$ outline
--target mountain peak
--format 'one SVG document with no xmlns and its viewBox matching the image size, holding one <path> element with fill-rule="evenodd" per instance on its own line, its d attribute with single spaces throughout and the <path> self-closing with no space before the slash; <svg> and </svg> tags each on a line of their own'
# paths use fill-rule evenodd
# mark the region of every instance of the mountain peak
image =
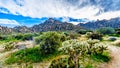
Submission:
<svg viewBox="0 0 120 68">
<path fill-rule="evenodd" d="M 43 23 L 48 24 L 59 24 L 62 23 L 58 20 L 53 19 L 55 18 L 50 18 Z"/>
</svg>

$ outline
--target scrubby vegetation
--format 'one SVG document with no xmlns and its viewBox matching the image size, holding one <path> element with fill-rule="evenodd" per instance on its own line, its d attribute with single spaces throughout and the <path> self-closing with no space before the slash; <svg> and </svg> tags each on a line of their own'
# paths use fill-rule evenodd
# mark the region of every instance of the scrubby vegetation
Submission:
<svg viewBox="0 0 120 68">
<path fill-rule="evenodd" d="M 40 44 L 40 48 L 41 54 L 46 55 L 47 54 L 51 54 L 55 52 L 56 50 L 57 52 L 57 50 L 60 46 L 62 42 L 62 41 L 66 40 L 61 37 L 64 37 L 60 34 L 56 32 L 45 32 L 47 33 L 42 33 L 44 34 L 40 35 L 39 39 L 38 39 Z M 37 42 L 38 44 L 38 41 Z"/>
<path fill-rule="evenodd" d="M 36 62 L 38 62 L 43 61 L 47 59 L 50 59 L 58 55 L 60 53 L 56 52 L 55 52 L 51 55 L 52 54 L 46 55 L 44 55 L 40 54 L 41 50 L 40 52 L 39 47 L 34 47 L 36 48 L 31 48 L 23 50 L 18 51 L 14 53 L 5 61 L 7 64 L 17 63 L 21 64 L 19 63 L 33 62 L 31 63 Z"/>
<path fill-rule="evenodd" d="M 115 29 L 113 28 L 107 27 L 102 28 L 98 29 L 98 33 L 99 32 L 102 34 L 114 34 L 115 33 Z"/>
<path fill-rule="evenodd" d="M 24 40 L 22 41 L 28 40 L 32 40 L 33 38 L 33 34 L 16 34 L 18 35 L 13 35 L 14 38 L 18 40 Z"/>
<path fill-rule="evenodd" d="M 65 54 L 70 55 L 66 58 L 68 59 L 63 58 L 57 59 L 59 60 L 54 60 L 51 65 L 50 68 L 57 68 L 55 67 L 59 68 L 63 67 L 61 68 L 77 68 L 81 67 L 80 61 L 81 63 L 80 58 L 84 58 L 88 56 L 91 56 L 89 57 L 95 60 L 102 61 L 102 59 L 105 63 L 106 62 L 110 60 L 109 55 L 105 55 L 102 53 L 105 53 L 107 49 L 106 45 L 105 47 L 104 44 L 100 44 L 98 40 L 92 40 L 84 41 L 80 42 L 79 40 L 70 40 L 63 42 L 62 46 L 59 50 L 63 52 Z M 106 59 L 103 59 L 104 58 Z M 62 64 L 59 64 L 60 63 Z"/>
<path fill-rule="evenodd" d="M 95 31 L 82 30 L 72 31 L 63 31 L 56 32 L 58 31 L 52 31 L 37 33 L 27 33 L 21 34 L 19 33 L 7 35 L 0 35 L 0 41 L 1 47 L 3 46 L 4 51 L 7 52 L 14 51 L 9 55 L 7 56 L 5 60 L 5 64 L 13 64 L 17 63 L 19 64 L 26 63 L 36 63 L 46 61 L 48 61 L 50 64 L 49 68 L 94 68 L 98 66 L 100 65 L 98 64 L 109 62 L 111 59 L 110 55 L 110 51 L 108 50 L 108 46 L 113 45 L 120 46 L 120 42 L 119 39 L 120 37 L 118 33 L 114 30 L 110 28 L 101 28 Z M 23 41 L 21 42 L 27 41 L 31 41 L 35 44 L 32 44 L 32 47 L 27 47 L 24 49 L 19 49 L 15 48 L 15 45 L 19 42 Z M 83 38 L 86 38 L 83 40 L 79 40 Z M 34 66 L 28 66 L 31 68 Z M 110 45 L 106 45 L 108 44 L 108 41 Z M 17 49 L 16 51 L 13 50 Z M 61 56 L 63 57 L 60 57 Z"/>
<path fill-rule="evenodd" d="M 87 32 L 87 37 L 91 39 L 95 39 L 102 40 L 103 35 L 99 33 L 95 32 L 91 33 L 90 31 L 88 34 Z"/>
</svg>

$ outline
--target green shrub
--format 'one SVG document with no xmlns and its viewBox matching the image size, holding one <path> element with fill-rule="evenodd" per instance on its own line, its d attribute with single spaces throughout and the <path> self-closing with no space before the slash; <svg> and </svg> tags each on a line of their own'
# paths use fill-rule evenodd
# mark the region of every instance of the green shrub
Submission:
<svg viewBox="0 0 120 68">
<path fill-rule="evenodd" d="M 36 44 L 38 44 L 42 41 L 41 36 L 38 36 L 34 38 Z"/>
<path fill-rule="evenodd" d="M 36 43 L 40 43 L 40 50 L 42 54 L 50 54 L 56 51 L 60 46 L 63 40 L 64 42 L 65 38 L 63 35 L 56 32 L 46 32 L 44 33 L 37 38 L 35 39 Z"/>
<path fill-rule="evenodd" d="M 115 32 L 114 28 L 106 27 L 102 28 L 101 28 L 96 31 L 100 32 L 102 34 L 114 34 Z"/>
<path fill-rule="evenodd" d="M 18 35 L 13 35 L 14 38 L 18 40 L 24 40 L 22 41 L 28 40 L 32 40 L 33 38 L 33 34 L 16 34 Z"/>
<path fill-rule="evenodd" d="M 8 39 L 7 36 L 4 36 L 0 35 L 0 40 L 7 40 Z"/>
<path fill-rule="evenodd" d="M 82 35 L 75 33 L 70 33 L 69 35 L 70 39 L 76 39 Z"/>
<path fill-rule="evenodd" d="M 60 58 L 53 60 L 50 65 L 49 68 L 67 68 L 68 62 L 68 58 L 61 58 L 60 56 Z M 72 68 L 71 65 L 70 67 Z"/>
<path fill-rule="evenodd" d="M 75 31 L 80 34 L 86 34 L 87 32 L 87 30 L 82 29 Z"/>
<path fill-rule="evenodd" d="M 99 33 L 95 32 L 93 33 L 87 33 L 87 37 L 91 39 L 95 39 L 102 40 L 103 35 Z"/>
<path fill-rule="evenodd" d="M 6 51 L 8 51 L 12 49 L 14 49 L 14 43 L 17 41 L 10 41 L 12 42 L 7 42 L 5 46 L 4 47 Z"/>
</svg>

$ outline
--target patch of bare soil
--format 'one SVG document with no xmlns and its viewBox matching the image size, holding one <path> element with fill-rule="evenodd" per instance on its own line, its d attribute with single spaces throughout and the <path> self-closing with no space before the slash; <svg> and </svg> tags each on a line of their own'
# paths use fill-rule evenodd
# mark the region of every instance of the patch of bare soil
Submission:
<svg viewBox="0 0 120 68">
<path fill-rule="evenodd" d="M 120 47 L 114 46 L 108 46 L 108 48 L 110 51 L 111 59 L 112 57 L 111 61 L 101 66 L 103 67 L 100 68 L 120 68 Z"/>
</svg>

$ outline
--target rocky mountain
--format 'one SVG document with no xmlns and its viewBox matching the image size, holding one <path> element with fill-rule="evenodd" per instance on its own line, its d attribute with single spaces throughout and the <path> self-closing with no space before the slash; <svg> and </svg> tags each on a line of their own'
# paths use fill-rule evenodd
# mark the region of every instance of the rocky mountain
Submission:
<svg viewBox="0 0 120 68">
<path fill-rule="evenodd" d="M 33 32 L 37 32 L 46 31 L 60 31 L 69 30 L 73 30 L 77 28 L 80 28 L 70 23 L 64 22 L 62 22 L 58 20 L 54 20 L 53 18 L 50 18 L 43 23 L 38 25 L 34 25 L 31 29 Z"/>
<path fill-rule="evenodd" d="M 0 33 L 5 33 L 5 32 L 9 33 L 14 32 L 20 33 L 24 33 L 37 32 L 51 31 L 61 31 L 72 30 L 81 28 L 77 26 L 72 24 L 73 23 L 62 22 L 58 20 L 52 19 L 54 18 L 49 18 L 49 19 L 42 23 L 37 25 L 33 25 L 35 26 L 29 28 L 26 26 L 17 26 L 13 28 L 4 27 L 0 26 L 0 30 L 1 32 Z"/>
<path fill-rule="evenodd" d="M 73 25 L 72 23 L 62 22 L 58 20 L 52 19 L 54 18 L 49 18 L 49 19 L 42 23 L 37 25 L 32 26 L 34 27 L 29 27 L 29 28 L 26 26 L 17 26 L 13 28 L 11 28 L 0 26 L 0 33 L 5 34 L 14 33 L 12 32 L 22 33 L 37 32 L 52 31 L 61 31 L 72 30 L 84 28 L 85 29 L 93 29 L 91 30 L 97 29 L 103 27 L 109 27 L 116 28 L 120 28 L 120 18 L 115 18 L 108 20 L 98 20 L 94 22 L 81 23 L 77 25 Z"/>
<path fill-rule="evenodd" d="M 14 31 L 20 33 L 25 33 L 32 32 L 32 30 L 26 26 L 17 26 L 13 28 Z"/>
<path fill-rule="evenodd" d="M 94 22 L 81 23 L 77 25 L 83 27 L 86 29 L 93 29 L 91 30 L 96 29 L 103 27 L 109 27 L 116 28 L 120 28 L 120 18 L 112 18 L 114 19 L 106 20 L 98 20 Z"/>
<path fill-rule="evenodd" d="M 8 34 L 14 32 L 12 28 L 11 28 L 0 26 L 0 34 Z"/>
</svg>

